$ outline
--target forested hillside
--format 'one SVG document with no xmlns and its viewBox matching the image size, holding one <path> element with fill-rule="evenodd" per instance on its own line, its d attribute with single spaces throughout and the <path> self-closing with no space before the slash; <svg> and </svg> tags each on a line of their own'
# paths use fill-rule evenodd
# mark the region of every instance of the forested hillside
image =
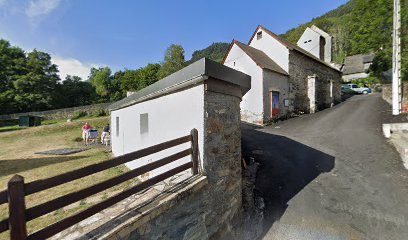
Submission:
<svg viewBox="0 0 408 240">
<path fill-rule="evenodd" d="M 226 43 L 220 42 L 218 43 L 214 43 L 207 47 L 207 48 L 193 52 L 191 60 L 188 61 L 187 64 L 192 63 L 204 57 L 208 58 L 215 61 L 220 62 L 222 61 L 229 47 L 229 43 Z"/>
<path fill-rule="evenodd" d="M 346 4 L 320 17 L 314 19 L 310 22 L 299 26 L 286 32 L 283 36 L 290 41 L 295 44 L 304 31 L 308 26 L 315 25 L 332 35 L 334 37 L 333 46 L 333 61 L 337 63 L 342 63 L 345 57 L 352 55 L 371 52 L 377 54 L 373 65 L 373 69 L 376 75 L 380 76 L 382 71 L 388 70 L 391 66 L 392 60 L 392 41 L 393 19 L 393 0 L 351 0 Z M 408 52 L 407 48 L 408 44 L 408 0 L 401 0 L 402 18 L 402 43 L 403 57 L 402 61 L 403 69 L 403 79 L 408 81 Z"/>
</svg>

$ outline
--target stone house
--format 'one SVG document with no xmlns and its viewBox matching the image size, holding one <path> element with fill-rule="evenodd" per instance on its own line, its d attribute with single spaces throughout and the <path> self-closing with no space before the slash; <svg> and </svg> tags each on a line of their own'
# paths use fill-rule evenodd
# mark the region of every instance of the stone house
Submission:
<svg viewBox="0 0 408 240">
<path fill-rule="evenodd" d="M 273 119 L 284 117 L 292 113 L 300 113 L 298 112 L 311 113 L 331 106 L 341 101 L 341 72 L 335 67 L 302 48 L 291 43 L 261 26 L 258 26 L 247 45 L 234 40 L 231 44 L 229 49 L 223 61 L 223 64 L 247 74 L 251 76 L 251 89 L 243 98 L 241 105 L 241 119 L 247 122 L 260 125 L 264 125 Z"/>
<path fill-rule="evenodd" d="M 357 55 L 349 56 L 345 58 L 344 64 L 342 69 L 344 82 L 351 82 L 352 80 L 364 78 L 368 77 L 370 73 L 369 69 L 373 61 L 375 54 L 359 54 Z"/>
</svg>

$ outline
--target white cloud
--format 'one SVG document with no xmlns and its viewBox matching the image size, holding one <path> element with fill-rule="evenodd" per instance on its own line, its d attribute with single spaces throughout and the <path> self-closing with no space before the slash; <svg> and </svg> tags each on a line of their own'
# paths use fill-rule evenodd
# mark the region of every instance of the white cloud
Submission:
<svg viewBox="0 0 408 240">
<path fill-rule="evenodd" d="M 65 79 L 66 75 L 73 75 L 78 76 L 85 80 L 87 79 L 90 73 L 90 69 L 93 67 L 97 68 L 101 65 L 89 63 L 84 63 L 76 59 L 70 58 L 64 58 L 56 56 L 52 56 L 52 62 L 57 65 L 58 65 L 59 73 L 61 80 Z"/>
<path fill-rule="evenodd" d="M 48 14 L 57 8 L 60 2 L 60 0 L 30 0 L 27 7 L 25 10 L 26 15 L 29 17 L 36 17 L 42 15 L 46 15 Z"/>
</svg>

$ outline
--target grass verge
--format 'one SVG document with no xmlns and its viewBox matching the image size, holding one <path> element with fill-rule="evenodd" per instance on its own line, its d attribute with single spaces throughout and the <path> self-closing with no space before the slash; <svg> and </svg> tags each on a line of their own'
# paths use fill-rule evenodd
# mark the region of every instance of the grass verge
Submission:
<svg viewBox="0 0 408 240">
<path fill-rule="evenodd" d="M 104 147 L 100 146 L 75 154 L 65 156 L 43 155 L 39 155 L 33 154 L 36 152 L 69 147 L 79 147 L 83 143 L 77 142 L 77 138 L 81 135 L 81 127 L 84 120 L 71 122 L 61 122 L 53 124 L 23 129 L 18 131 L 0 132 L 0 139 L 1 144 L 0 153 L 0 191 L 5 190 L 9 179 L 15 174 L 21 175 L 25 178 L 25 182 L 29 182 L 50 177 L 90 165 L 111 159 L 111 154 L 109 150 Z M 127 171 L 126 167 L 122 165 L 92 175 L 84 178 L 61 185 L 26 197 L 26 202 L 27 208 L 34 206 L 63 195 L 76 191 L 121 174 Z M 135 180 L 131 180 L 114 187 L 91 197 L 85 200 L 71 205 L 53 212 L 28 223 L 28 232 L 31 233 L 65 217 L 71 215 L 108 197 L 138 182 Z M 106 123 L 108 123 L 108 117 L 102 118 L 85 119 L 95 128 L 101 130 Z M 0 220 L 8 217 L 7 203 L 0 206 Z M 8 232 L 0 234 L 0 240 L 8 239 Z"/>
</svg>

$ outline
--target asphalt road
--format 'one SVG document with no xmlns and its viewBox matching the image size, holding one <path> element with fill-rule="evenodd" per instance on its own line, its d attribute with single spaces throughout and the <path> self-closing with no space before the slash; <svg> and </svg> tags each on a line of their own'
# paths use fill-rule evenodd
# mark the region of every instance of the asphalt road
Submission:
<svg viewBox="0 0 408 240">
<path fill-rule="evenodd" d="M 385 115 L 390 113 L 390 108 L 377 93 L 367 96 L 355 96 L 332 108 L 310 115 L 306 115 L 279 123 L 272 126 L 257 129 L 247 125 L 242 126 L 244 156 L 251 157 L 261 163 L 256 182 L 256 190 L 265 200 L 266 207 L 263 239 L 285 240 L 290 239 L 296 240 L 385 239 L 408 240 L 408 171 L 404 169 L 399 155 L 390 143 L 382 136 L 381 125 Z"/>
</svg>

